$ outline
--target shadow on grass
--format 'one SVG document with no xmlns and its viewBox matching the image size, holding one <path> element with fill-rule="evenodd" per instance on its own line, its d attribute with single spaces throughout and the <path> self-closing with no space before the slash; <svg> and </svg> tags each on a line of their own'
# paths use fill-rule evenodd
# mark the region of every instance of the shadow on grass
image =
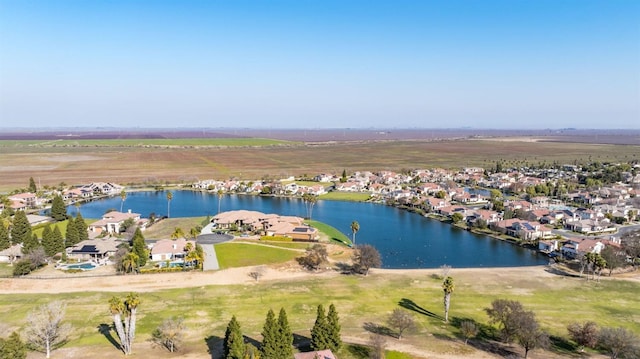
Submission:
<svg viewBox="0 0 640 359">
<path fill-rule="evenodd" d="M 578 347 L 567 339 L 562 337 L 554 336 L 549 336 L 550 345 L 549 350 L 556 353 L 569 356 L 576 357 L 582 357 L 582 355 L 577 352 Z"/>
<path fill-rule="evenodd" d="M 304 352 L 311 351 L 311 347 L 310 338 L 294 333 L 293 334 L 293 346 L 299 350 L 299 351 Z"/>
<path fill-rule="evenodd" d="M 367 347 L 363 345 L 353 344 L 348 344 L 346 348 L 346 350 L 353 358 L 358 359 L 366 359 L 370 358 L 370 349 Z"/>
<path fill-rule="evenodd" d="M 108 324 L 102 323 L 97 328 L 100 333 L 101 334 L 118 350 L 122 350 L 120 343 L 115 339 L 111 333 L 112 327 L 112 326 Z"/>
<path fill-rule="evenodd" d="M 421 307 L 411 300 L 406 298 L 402 298 L 399 302 L 398 304 L 402 307 L 406 309 L 414 311 L 420 314 L 441 320 L 444 320 L 444 318 L 436 314 Z"/>
<path fill-rule="evenodd" d="M 383 336 L 387 336 L 395 338 L 397 338 L 397 333 L 389 328 L 385 326 L 370 322 L 365 322 L 363 325 L 363 329 L 364 329 L 369 332 L 374 334 L 378 334 Z"/>
<path fill-rule="evenodd" d="M 211 356 L 212 359 L 218 358 L 222 357 L 223 353 L 223 338 L 216 336 L 209 336 L 205 338 L 204 339 L 208 349 L 207 351 Z"/>
<path fill-rule="evenodd" d="M 463 322 L 468 321 L 474 323 L 478 331 L 477 335 L 473 338 L 470 338 L 466 344 L 476 349 L 498 355 L 502 357 L 518 357 L 519 354 L 513 351 L 508 344 L 500 342 L 499 339 L 501 336 L 499 330 L 492 326 L 477 322 L 471 318 L 463 317 L 454 317 L 450 320 L 450 324 L 459 330 Z M 464 342 L 465 338 L 459 331 L 454 335 Z M 444 338 L 438 338 L 443 339 L 453 340 L 449 337 Z"/>
<path fill-rule="evenodd" d="M 342 274 L 349 275 L 354 274 L 354 270 L 353 266 L 347 263 L 341 262 L 339 262 L 335 264 L 335 265 L 338 271 Z"/>
</svg>

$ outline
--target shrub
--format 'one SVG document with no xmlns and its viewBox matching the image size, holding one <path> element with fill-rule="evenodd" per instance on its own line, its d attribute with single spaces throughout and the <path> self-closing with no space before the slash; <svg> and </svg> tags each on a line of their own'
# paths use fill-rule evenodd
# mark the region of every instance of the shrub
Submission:
<svg viewBox="0 0 640 359">
<path fill-rule="evenodd" d="M 32 265 L 31 261 L 27 260 L 19 260 L 15 265 L 13 271 L 13 275 L 16 276 L 20 276 L 29 274 L 32 270 Z"/>
</svg>

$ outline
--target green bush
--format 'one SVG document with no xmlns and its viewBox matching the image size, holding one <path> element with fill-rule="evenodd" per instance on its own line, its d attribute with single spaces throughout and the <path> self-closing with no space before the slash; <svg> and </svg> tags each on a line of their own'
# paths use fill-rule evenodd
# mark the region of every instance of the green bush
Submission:
<svg viewBox="0 0 640 359">
<path fill-rule="evenodd" d="M 26 260 L 21 260 L 16 263 L 13 270 L 13 275 L 16 276 L 20 276 L 29 274 L 32 270 L 32 264 L 30 260 L 24 259 Z"/>
<path fill-rule="evenodd" d="M 83 270 L 78 268 L 70 268 L 72 269 L 67 269 L 63 271 L 66 273 L 67 273 L 71 274 L 83 272 Z"/>
<path fill-rule="evenodd" d="M 266 241 L 285 242 L 292 242 L 294 238 L 282 236 L 261 236 L 260 240 L 262 241 Z"/>
</svg>

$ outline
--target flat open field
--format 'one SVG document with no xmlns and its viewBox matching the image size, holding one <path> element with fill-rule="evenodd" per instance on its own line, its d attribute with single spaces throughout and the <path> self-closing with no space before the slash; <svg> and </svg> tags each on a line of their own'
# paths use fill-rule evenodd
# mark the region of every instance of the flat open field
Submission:
<svg viewBox="0 0 640 359">
<path fill-rule="evenodd" d="M 354 343 L 367 343 L 372 325 L 386 325 L 385 318 L 393 309 L 404 308 L 414 315 L 418 325 L 401 340 L 387 336 L 388 348 L 411 354 L 410 358 L 499 358 L 512 353 L 523 354 L 518 346 L 494 347 L 489 337 L 465 347 L 454 324 L 465 317 L 487 325 L 488 318 L 484 310 L 496 298 L 516 299 L 535 312 L 543 328 L 552 335 L 566 337 L 566 324 L 575 321 L 593 320 L 602 326 L 623 326 L 640 334 L 640 304 L 636 299 L 640 284 L 637 280 L 620 280 L 604 278 L 601 283 L 552 274 L 543 267 L 484 269 L 453 269 L 451 273 L 457 286 L 452 296 L 451 326 L 442 321 L 442 280 L 434 277 L 439 270 L 375 270 L 367 277 L 342 275 L 332 270 L 315 274 L 302 271 L 296 264 L 268 266 L 263 278 L 258 283 L 248 276 L 251 267 L 235 268 L 213 272 L 50 279 L 26 279 L 0 278 L 0 314 L 3 318 L 0 328 L 6 333 L 21 327 L 29 310 L 52 300 L 63 300 L 67 305 L 67 319 L 77 329 L 66 346 L 53 354 L 59 358 L 110 358 L 120 355 L 100 331 L 102 325 L 111 324 L 107 302 L 114 293 L 141 292 L 142 303 L 139 308 L 138 328 L 133 358 L 171 357 L 159 348 L 151 348 L 147 340 L 163 319 L 172 316 L 184 316 L 188 328 L 185 347 L 177 356 L 192 358 L 212 358 L 208 351 L 218 352 L 226 325 L 232 315 L 236 315 L 246 336 L 258 342 L 267 309 L 285 307 L 292 328 L 300 340 L 308 338 L 318 304 L 335 303 L 341 318 L 343 341 Z M 529 358 L 579 357 L 570 343 L 558 339 L 551 351 L 533 351 Z M 339 358 L 350 359 L 367 358 L 345 349 L 339 353 Z"/>
<path fill-rule="evenodd" d="M 250 180 L 270 176 L 280 178 L 307 174 L 312 175 L 325 172 L 341 173 L 344 168 L 349 172 L 360 170 L 394 170 L 437 167 L 456 168 L 467 166 L 493 167 L 496 160 L 514 160 L 532 163 L 547 162 L 572 163 L 576 161 L 627 161 L 640 158 L 640 146 L 549 142 L 462 139 L 437 141 L 371 141 L 324 143 L 294 143 L 289 145 L 263 146 L 205 147 L 180 146 L 172 147 L 119 146 L 116 139 L 113 146 L 54 147 L 32 146 L 3 146 L 0 140 L 0 192 L 25 187 L 30 176 L 43 185 L 56 185 L 61 182 L 76 184 L 98 181 L 108 181 L 122 184 L 137 183 L 157 184 L 192 181 L 198 179 L 227 179 L 233 177 Z"/>
</svg>

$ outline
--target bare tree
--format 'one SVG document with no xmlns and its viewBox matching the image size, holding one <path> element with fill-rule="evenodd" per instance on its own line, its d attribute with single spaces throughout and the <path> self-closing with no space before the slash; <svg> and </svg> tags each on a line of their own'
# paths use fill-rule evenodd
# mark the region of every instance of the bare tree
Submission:
<svg viewBox="0 0 640 359">
<path fill-rule="evenodd" d="M 325 246 L 321 244 L 314 244 L 313 246 L 309 247 L 306 251 L 304 256 L 297 259 L 300 264 L 305 267 L 311 270 L 318 270 L 322 264 L 326 262 L 328 257 L 328 253 Z"/>
<path fill-rule="evenodd" d="M 449 274 L 452 268 L 452 267 L 446 264 L 445 264 L 441 266 L 440 265 L 440 270 L 441 278 L 446 278 Z"/>
<path fill-rule="evenodd" d="M 370 359 L 385 359 L 386 340 L 380 333 L 375 333 L 370 336 L 369 342 L 369 346 L 371 347 L 369 355 Z"/>
<path fill-rule="evenodd" d="M 640 354 L 640 346 L 639 348 L 640 339 L 632 332 L 624 328 L 602 328 L 598 340 L 598 345 L 610 354 L 611 359 L 626 358 L 637 358 Z"/>
<path fill-rule="evenodd" d="M 506 342 L 509 342 L 516 338 L 519 322 L 519 318 L 525 311 L 520 302 L 511 300 L 501 299 L 496 299 L 491 304 L 491 308 L 484 308 L 490 318 L 490 323 L 494 324 L 498 324 L 501 330 L 502 340 Z"/>
<path fill-rule="evenodd" d="M 574 340 L 580 347 L 580 351 L 584 351 L 585 347 L 589 348 L 593 348 L 596 346 L 598 339 L 598 328 L 596 322 L 588 321 L 582 324 L 575 322 L 568 325 L 567 329 L 572 340 Z"/>
<path fill-rule="evenodd" d="M 529 311 L 526 311 L 517 317 L 518 326 L 516 335 L 518 343 L 525 349 L 525 354 L 524 358 L 526 359 L 530 350 L 537 348 L 546 348 L 549 344 L 549 337 L 545 332 L 541 330 L 533 312 Z"/>
<path fill-rule="evenodd" d="M 477 326 L 473 320 L 466 320 L 461 322 L 461 324 L 460 329 L 462 334 L 465 339 L 465 345 L 466 345 L 469 339 L 473 338 L 477 335 L 479 330 Z"/>
<path fill-rule="evenodd" d="M 375 268 L 380 267 L 382 262 L 380 254 L 375 247 L 366 244 L 356 248 L 353 255 L 352 259 L 354 263 L 354 270 L 359 273 L 366 275 L 368 274 L 370 268 Z"/>
<path fill-rule="evenodd" d="M 28 314 L 27 319 L 27 329 L 26 334 L 28 343 L 33 346 L 46 353 L 46 358 L 50 358 L 50 354 L 52 350 L 58 347 L 66 342 L 67 338 L 71 331 L 71 325 L 67 323 L 62 323 L 66 311 L 66 307 L 61 301 L 55 301 L 39 307 Z"/>
<path fill-rule="evenodd" d="M 395 309 L 389 317 L 387 321 L 389 325 L 393 328 L 397 329 L 398 335 L 398 340 L 402 339 L 402 334 L 407 330 L 411 329 L 415 327 L 415 322 L 413 317 L 408 311 L 401 309 Z"/>
<path fill-rule="evenodd" d="M 120 298 L 115 296 L 110 299 L 109 303 L 110 307 L 110 311 L 113 316 L 115 329 L 120 341 L 121 348 L 126 356 L 132 354 L 132 345 L 135 335 L 137 306 L 141 303 L 138 295 L 134 293 L 130 293 L 125 299 L 124 301 Z"/>
<path fill-rule="evenodd" d="M 265 269 L 264 266 L 257 266 L 259 267 L 255 267 L 252 271 L 250 271 L 248 275 L 257 282 L 258 282 L 260 278 L 264 276 Z"/>
<path fill-rule="evenodd" d="M 178 346 L 182 343 L 183 336 L 186 329 L 183 318 L 169 318 L 164 320 L 160 326 L 152 333 L 152 340 L 155 344 L 163 346 L 171 352 L 176 351 Z"/>
</svg>

